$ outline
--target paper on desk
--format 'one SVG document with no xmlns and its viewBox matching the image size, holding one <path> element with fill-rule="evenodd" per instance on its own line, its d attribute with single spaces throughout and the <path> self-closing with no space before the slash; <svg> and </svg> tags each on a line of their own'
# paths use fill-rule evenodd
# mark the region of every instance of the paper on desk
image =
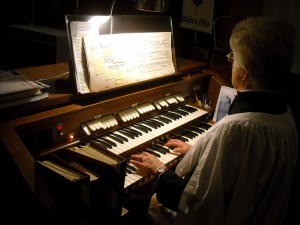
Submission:
<svg viewBox="0 0 300 225">
<path fill-rule="evenodd" d="M 13 71 L 5 71 L 0 73 L 0 96 L 3 95 L 11 94 L 26 91 L 44 88 L 49 86 L 43 84 L 39 82 L 35 82 L 29 79 L 26 75 L 18 73 L 19 72 Z"/>
</svg>

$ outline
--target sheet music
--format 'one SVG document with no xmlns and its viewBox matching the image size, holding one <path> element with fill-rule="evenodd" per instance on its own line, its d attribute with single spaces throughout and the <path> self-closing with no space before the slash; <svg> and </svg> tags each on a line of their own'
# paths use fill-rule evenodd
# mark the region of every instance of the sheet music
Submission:
<svg viewBox="0 0 300 225">
<path fill-rule="evenodd" d="M 217 103 L 214 114 L 213 119 L 213 121 L 217 122 L 217 118 L 218 110 L 221 98 L 225 96 L 229 97 L 231 99 L 231 103 L 232 102 L 237 94 L 237 93 L 236 89 L 226 86 L 221 86 L 221 87 L 218 98 Z"/>
<path fill-rule="evenodd" d="M 150 33 L 129 33 L 100 35 L 90 35 L 84 36 L 84 47 L 86 55 L 88 73 L 89 75 L 89 87 L 92 92 L 116 87 L 169 74 L 176 72 L 174 66 L 172 59 L 171 40 L 171 32 L 158 32 Z"/>
<path fill-rule="evenodd" d="M 89 87 L 88 86 L 88 74 L 85 54 L 83 50 L 83 37 L 87 35 L 98 35 L 98 27 L 94 25 L 91 23 L 85 22 L 75 21 L 70 23 L 71 36 L 72 40 L 73 53 L 75 60 L 74 64 L 75 66 L 74 70 L 76 76 L 76 80 L 79 93 L 89 93 L 90 91 Z"/>
</svg>

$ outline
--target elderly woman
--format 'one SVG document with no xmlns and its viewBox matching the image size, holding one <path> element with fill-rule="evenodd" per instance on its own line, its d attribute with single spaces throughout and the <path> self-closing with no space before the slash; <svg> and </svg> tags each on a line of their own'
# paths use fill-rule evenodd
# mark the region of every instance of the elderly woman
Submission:
<svg viewBox="0 0 300 225">
<path fill-rule="evenodd" d="M 285 100 L 283 85 L 292 65 L 294 56 L 294 41 L 296 34 L 294 28 L 285 22 L 274 18 L 260 17 L 251 17 L 240 21 L 235 27 L 230 39 L 230 44 L 232 51 L 227 57 L 232 64 L 232 85 L 237 91 L 237 95 L 231 105 L 228 115 L 215 124 L 192 146 L 178 140 L 170 140 L 166 145 L 185 155 L 174 171 L 166 169 L 165 165 L 154 156 L 147 153 L 133 155 L 131 161 L 142 173 L 159 175 L 155 192 L 152 196 L 148 211 L 155 224 L 180 224 L 184 225 L 193 224 L 218 225 L 224 224 L 233 225 L 253 224 L 257 225 L 272 224 L 283 224 L 285 217 L 297 158 L 298 142 L 297 130 L 290 109 Z"/>
</svg>

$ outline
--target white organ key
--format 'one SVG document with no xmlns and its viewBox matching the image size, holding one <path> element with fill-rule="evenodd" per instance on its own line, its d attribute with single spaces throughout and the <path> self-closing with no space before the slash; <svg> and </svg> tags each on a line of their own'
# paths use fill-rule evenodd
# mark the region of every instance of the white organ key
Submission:
<svg viewBox="0 0 300 225">
<path fill-rule="evenodd" d="M 115 126 L 115 122 L 114 122 L 112 117 L 110 116 L 109 115 L 106 119 L 106 121 L 110 126 L 111 127 Z"/>
<path fill-rule="evenodd" d="M 144 114 L 145 112 L 142 107 L 138 107 L 137 110 L 140 114 Z"/>
<path fill-rule="evenodd" d="M 170 104 L 178 103 L 176 99 L 172 96 L 169 96 L 164 99 Z"/>
<path fill-rule="evenodd" d="M 124 123 L 125 122 L 127 121 L 127 119 L 125 115 L 121 110 L 119 113 L 118 111 L 118 114 Z"/>
<path fill-rule="evenodd" d="M 155 110 L 155 107 L 151 104 L 149 102 L 149 106 L 151 110 L 151 111 Z"/>
<path fill-rule="evenodd" d="M 110 115 L 109 117 L 108 115 L 109 119 L 113 125 L 114 126 L 118 125 L 118 123 L 114 116 Z"/>
<path fill-rule="evenodd" d="M 93 125 L 95 124 L 91 121 L 90 121 L 86 123 L 88 127 L 89 128 L 93 131 L 96 131 L 98 129 Z"/>
<path fill-rule="evenodd" d="M 125 111 L 124 112 L 125 116 L 127 121 L 129 121 L 133 119 L 133 118 L 130 114 L 130 112 L 129 114 L 127 110 Z"/>
<path fill-rule="evenodd" d="M 138 112 L 133 108 L 132 109 L 132 113 L 134 116 L 134 118 L 138 118 L 140 116 Z"/>
<path fill-rule="evenodd" d="M 95 130 L 100 130 L 100 128 L 101 128 L 99 124 L 96 120 L 92 120 L 94 121 L 91 121 L 92 125 L 97 129 Z"/>
<path fill-rule="evenodd" d="M 159 110 L 161 110 L 161 106 L 159 105 L 157 101 L 154 101 L 154 103 L 155 107 Z"/>
<path fill-rule="evenodd" d="M 163 107 L 168 107 L 168 103 L 163 99 L 160 99 L 156 101 L 160 104 L 158 105 L 161 105 Z"/>
<path fill-rule="evenodd" d="M 95 121 L 98 125 L 100 128 L 101 129 L 105 129 L 108 127 L 103 123 L 103 119 L 101 118 L 100 118 Z"/>
<path fill-rule="evenodd" d="M 144 105 L 143 107 L 143 111 L 146 113 L 150 111 L 147 105 Z"/>
<path fill-rule="evenodd" d="M 88 128 L 85 124 L 81 124 L 81 126 L 86 134 L 88 135 L 92 135 L 91 134 Z"/>
<path fill-rule="evenodd" d="M 180 102 L 184 102 L 184 99 L 182 95 L 180 94 L 176 94 L 174 95 L 176 99 Z"/>
</svg>

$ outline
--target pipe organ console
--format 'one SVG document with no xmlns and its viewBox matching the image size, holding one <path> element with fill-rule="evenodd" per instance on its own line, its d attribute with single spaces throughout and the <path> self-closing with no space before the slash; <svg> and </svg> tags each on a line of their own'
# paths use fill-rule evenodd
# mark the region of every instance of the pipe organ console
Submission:
<svg viewBox="0 0 300 225">
<path fill-rule="evenodd" d="M 143 151 L 147 151 L 159 157 L 170 169 L 174 168 L 182 157 L 163 145 L 168 138 L 177 138 L 193 144 L 211 125 L 207 119 L 210 111 L 195 104 L 195 95 L 199 96 L 206 95 L 211 102 L 212 108 L 215 107 L 222 81 L 218 76 L 207 71 L 198 71 L 175 80 L 139 90 L 134 92 L 106 98 L 100 101 L 83 101 L 1 123 L 1 140 L 28 184 L 41 203 L 57 220 L 75 224 L 96 224 L 100 221 L 111 221 L 111 224 L 120 224 L 122 219 L 123 199 L 126 194 L 132 195 L 149 182 L 153 181 L 156 177 L 143 177 L 137 173 L 135 167 L 128 162 L 131 154 Z"/>
</svg>

